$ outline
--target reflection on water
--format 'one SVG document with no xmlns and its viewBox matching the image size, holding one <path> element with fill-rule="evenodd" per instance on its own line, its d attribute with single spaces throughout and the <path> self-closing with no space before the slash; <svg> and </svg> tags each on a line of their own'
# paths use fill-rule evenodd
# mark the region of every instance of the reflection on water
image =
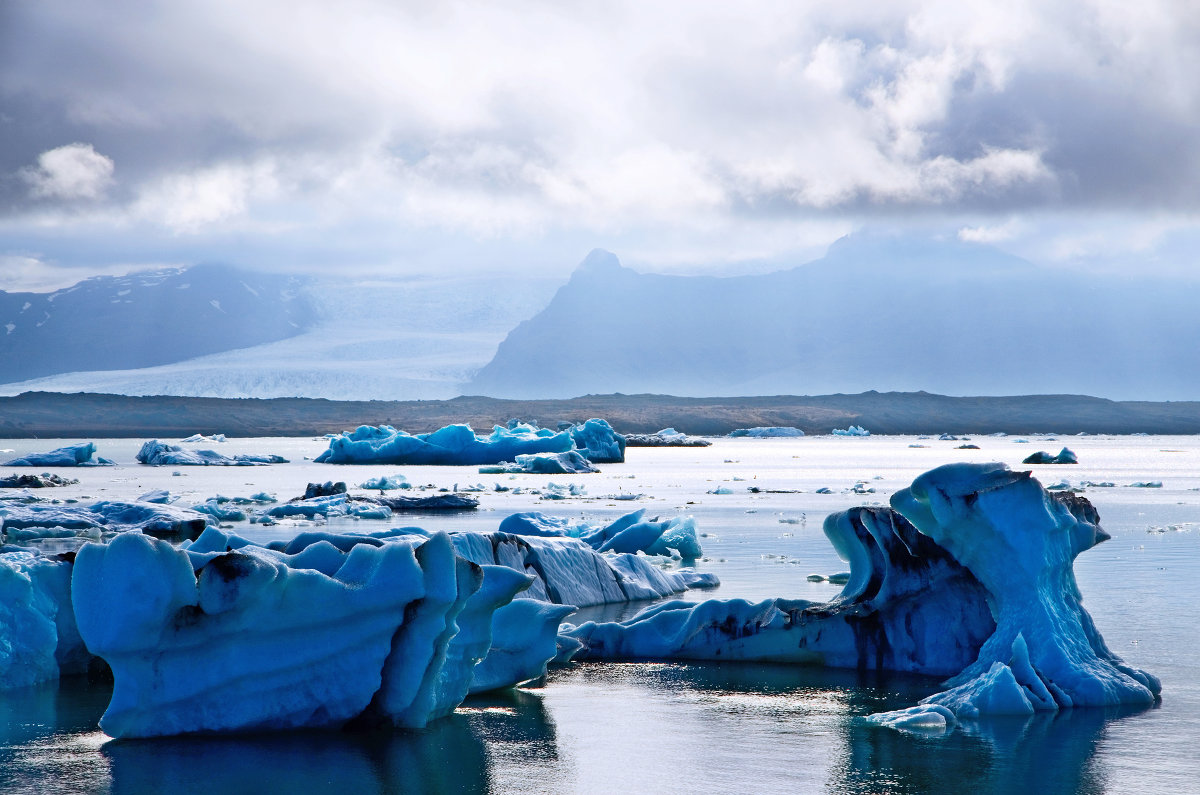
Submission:
<svg viewBox="0 0 1200 795">
<path fill-rule="evenodd" d="M 864 724 L 857 716 L 905 706 L 938 689 L 930 678 L 779 665 L 651 663 L 587 663 L 554 673 L 543 691 L 518 690 L 470 699 L 458 712 L 420 732 L 314 732 L 112 741 L 94 729 L 109 697 L 109 688 L 78 681 L 5 693 L 0 702 L 0 791 L 88 793 L 318 793 L 601 792 L 619 790 L 663 792 L 728 791 L 749 786 L 757 792 L 918 793 L 1108 793 L 1106 765 L 1094 756 L 1108 728 L 1129 711 L 1082 709 L 1051 715 L 963 724 L 946 736 L 911 734 Z"/>
</svg>

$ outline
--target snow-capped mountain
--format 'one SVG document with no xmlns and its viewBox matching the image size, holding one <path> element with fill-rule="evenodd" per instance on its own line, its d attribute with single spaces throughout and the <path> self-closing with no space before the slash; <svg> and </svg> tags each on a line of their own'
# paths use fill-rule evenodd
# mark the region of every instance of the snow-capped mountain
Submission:
<svg viewBox="0 0 1200 795">
<path fill-rule="evenodd" d="M 257 273 L 223 265 L 199 265 L 185 269 L 169 269 L 117 277 L 97 277 L 52 293 L 0 293 L 0 382 L 10 382 L 82 370 L 109 371 L 164 365 L 198 356 L 273 342 L 300 334 L 312 322 L 312 310 L 300 290 L 300 279 Z"/>
<path fill-rule="evenodd" d="M 500 341 L 516 323 L 542 309 L 559 283 L 551 280 L 451 274 L 437 277 L 353 278 L 312 277 L 298 282 L 291 306 L 305 306 L 304 328 L 287 337 L 263 342 L 246 336 L 236 350 L 209 349 L 205 356 L 178 356 L 155 366 L 100 370 L 85 363 L 70 372 L 28 380 L 1 378 L 0 395 L 14 395 L 25 391 L 94 392 L 136 395 L 160 394 L 234 398 L 307 397 L 350 400 L 444 399 L 459 395 L 462 383 L 491 359 Z M 156 333 L 161 323 L 130 320 L 129 337 Z M 248 322 L 263 306 L 243 306 L 231 323 Z M 231 307 L 227 298 L 215 298 L 223 310 Z M 142 274 L 130 279 L 156 280 L 157 275 Z M 90 281 L 71 289 L 80 292 Z"/>
</svg>

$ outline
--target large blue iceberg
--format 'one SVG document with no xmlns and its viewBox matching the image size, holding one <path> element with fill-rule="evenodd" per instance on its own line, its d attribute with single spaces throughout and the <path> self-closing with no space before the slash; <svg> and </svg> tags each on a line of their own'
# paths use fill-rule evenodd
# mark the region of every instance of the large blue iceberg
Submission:
<svg viewBox="0 0 1200 795">
<path fill-rule="evenodd" d="M 34 453 L 4 461 L 0 466 L 29 467 L 74 467 L 107 466 L 115 465 L 113 461 L 96 456 L 96 447 L 94 443 L 87 442 L 55 449 L 45 453 Z"/>
<path fill-rule="evenodd" d="M 580 645 L 559 638 L 559 624 L 575 607 L 665 596 L 695 586 L 716 585 L 715 578 L 688 570 L 664 571 L 643 556 L 599 553 L 574 537 L 530 538 L 502 532 L 428 533 L 418 528 L 400 528 L 369 534 L 302 533 L 289 541 L 260 545 L 210 526 L 196 539 L 178 547 L 141 533 L 124 533 L 106 543 L 87 543 L 73 556 L 52 556 L 23 551 L 0 552 L 0 689 L 21 687 L 85 670 L 97 655 L 111 667 L 115 688 L 100 728 L 115 738 L 373 724 L 417 728 L 454 710 L 467 695 L 542 677 L 551 661 L 566 662 Z"/>
<path fill-rule="evenodd" d="M 468 424 L 448 425 L 430 433 L 413 435 L 389 426 L 361 426 L 352 432 L 330 438 L 329 447 L 314 460 L 320 463 L 344 464 L 443 465 L 485 465 L 516 460 L 519 455 L 546 453 L 565 453 L 576 449 L 591 462 L 619 462 L 624 460 L 625 441 L 603 420 L 593 419 L 557 432 L 523 423 L 511 422 L 506 426 L 494 426 L 493 432 L 486 436 L 476 434 Z"/>
<path fill-rule="evenodd" d="M 1126 665 L 1106 647 L 1082 603 L 1072 568 L 1073 557 L 1106 538 L 1094 509 L 1082 496 L 1049 493 L 1027 472 L 1012 472 L 1002 464 L 951 464 L 928 472 L 891 498 L 892 508 L 857 508 L 829 516 L 823 528 L 840 555 L 851 563 L 850 577 L 839 597 L 824 605 L 801 600 L 674 602 L 656 605 L 623 623 L 584 623 L 567 634 L 585 645 L 581 658 L 674 658 L 802 662 L 844 667 L 951 675 L 946 692 L 933 695 L 914 711 L 878 718 L 889 725 L 932 723 L 996 713 L 1029 713 L 1066 707 L 1154 703 L 1161 689 L 1156 678 Z"/>
</svg>

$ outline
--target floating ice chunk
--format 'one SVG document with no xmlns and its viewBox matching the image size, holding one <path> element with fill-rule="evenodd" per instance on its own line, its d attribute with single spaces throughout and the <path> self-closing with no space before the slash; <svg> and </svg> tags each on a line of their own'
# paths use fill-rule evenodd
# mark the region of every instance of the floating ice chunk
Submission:
<svg viewBox="0 0 1200 795">
<path fill-rule="evenodd" d="M 480 474 L 500 474 L 517 473 L 540 474 L 564 474 L 595 473 L 600 471 L 589 463 L 588 459 L 575 449 L 567 452 L 543 454 L 525 454 L 516 456 L 515 462 L 502 462 L 496 465 L 488 465 L 479 467 Z"/>
<path fill-rule="evenodd" d="M 431 433 L 411 435 L 388 426 L 361 426 L 354 431 L 330 439 L 329 448 L 314 460 L 320 463 L 345 464 L 480 465 L 515 459 L 518 454 L 553 452 L 564 452 L 574 449 L 573 439 L 567 431 L 557 433 L 524 425 L 511 428 L 496 426 L 490 436 L 478 436 L 469 425 L 449 425 Z"/>
<path fill-rule="evenodd" d="M 1129 484 L 1130 487 L 1141 488 L 1162 488 L 1163 485 L 1161 481 L 1137 481 Z"/>
<path fill-rule="evenodd" d="M 1032 454 L 1025 458 L 1021 463 L 1028 464 L 1078 464 L 1077 454 L 1065 447 L 1056 455 L 1052 455 L 1044 451 L 1039 451 Z"/>
<path fill-rule="evenodd" d="M 355 545 L 334 576 L 289 568 L 283 556 L 255 547 L 193 559 L 184 551 L 142 535 L 125 534 L 106 545 L 86 545 L 77 555 L 72 582 L 78 628 L 88 648 L 108 661 L 114 676 L 113 697 L 99 725 L 112 737 L 136 737 L 198 732 L 259 730 L 340 725 L 363 712 L 380 686 L 383 668 L 407 605 L 423 594 L 421 571 L 410 544 Z"/>
<path fill-rule="evenodd" d="M 1011 676 L 1033 710 L 1051 710 L 1063 707 L 1154 703 L 1161 689 L 1157 678 L 1127 665 L 1108 649 L 1082 603 L 1071 566 L 1076 555 L 1107 539 L 1094 508 L 1085 498 L 1069 493 L 1048 494 L 1028 472 L 1011 472 L 1003 464 L 950 464 L 917 477 L 912 486 L 893 495 L 892 505 L 966 566 L 987 590 L 997 626 L 974 662 L 948 682 L 952 689 L 924 700 L 967 714 L 1022 710 L 1019 700 L 1009 697 Z"/>
<path fill-rule="evenodd" d="M 79 637 L 70 598 L 71 565 L 65 560 L 24 551 L 0 553 L 0 691 L 57 679 L 60 673 L 79 673 L 85 670 L 89 657 Z"/>
<path fill-rule="evenodd" d="M 801 429 L 788 426 L 761 426 L 763 427 L 742 428 L 736 429 L 728 435 L 734 438 L 744 437 L 755 438 L 797 438 L 805 435 Z"/>
<path fill-rule="evenodd" d="M 624 434 L 627 447 L 701 447 L 711 446 L 712 442 L 707 439 L 689 436 L 672 428 L 664 428 L 652 434 Z"/>
<path fill-rule="evenodd" d="M 593 417 L 582 424 L 570 427 L 568 431 L 576 447 L 587 460 L 596 463 L 621 463 L 625 461 L 626 439 L 621 434 L 617 434 L 607 421 Z"/>
<path fill-rule="evenodd" d="M 99 457 L 95 457 L 96 447 L 94 443 L 87 442 L 55 449 L 45 453 L 33 453 L 3 462 L 0 466 L 29 467 L 73 467 L 106 466 L 114 465 L 113 461 Z"/>
<path fill-rule="evenodd" d="M 412 485 L 403 475 L 398 474 L 390 476 L 385 475 L 365 481 L 359 485 L 360 488 L 370 490 L 377 490 L 381 491 L 403 489 L 411 489 Z"/>
<path fill-rule="evenodd" d="M 449 425 L 431 433 L 412 435 L 388 426 L 361 426 L 354 431 L 330 438 L 329 448 L 314 460 L 320 463 L 346 464 L 485 465 L 516 460 L 518 455 L 542 453 L 564 453 L 577 448 L 589 461 L 624 461 L 624 439 L 603 420 L 596 419 L 557 432 L 514 421 L 505 426 L 495 426 L 489 436 L 477 435 L 469 425 Z"/>
<path fill-rule="evenodd" d="M 246 454 L 227 456 L 211 450 L 186 450 L 175 445 L 170 445 L 157 440 L 152 440 L 143 444 L 136 457 L 140 463 L 155 466 L 186 466 L 190 465 L 209 466 L 243 466 L 287 463 L 287 459 L 277 455 L 254 455 Z"/>
<path fill-rule="evenodd" d="M 559 604 L 569 604 L 581 607 L 668 596 L 695 587 L 711 587 L 718 582 L 711 574 L 699 574 L 689 569 L 665 572 L 643 556 L 631 554 L 601 554 L 580 539 L 513 535 L 509 533 L 460 532 L 451 535 L 459 555 L 476 563 L 502 565 L 534 577 L 526 596 Z"/>
<path fill-rule="evenodd" d="M 192 509 L 211 516 L 219 522 L 245 521 L 247 517 L 246 513 L 238 508 L 228 507 L 224 504 L 214 499 L 199 504 L 193 505 Z"/>
<path fill-rule="evenodd" d="M 863 437 L 870 436 L 870 432 L 861 426 L 852 425 L 845 429 L 832 429 L 831 434 L 839 436 L 852 436 Z"/>
<path fill-rule="evenodd" d="M 215 434 L 207 436 L 198 433 L 181 440 L 181 443 L 200 443 L 204 442 L 215 443 L 221 443 L 227 441 L 225 434 Z"/>
<path fill-rule="evenodd" d="M 198 537 L 208 523 L 205 515 L 193 510 L 164 504 L 140 502 L 100 501 L 84 506 L 63 506 L 41 505 L 0 507 L 0 526 L 6 534 L 15 529 L 39 528 L 84 531 L 81 535 L 93 538 L 98 530 L 106 534 L 129 532 L 140 532 L 159 537 L 179 540 Z M 41 533 L 26 537 L 45 537 Z"/>
<path fill-rule="evenodd" d="M 932 704 L 926 705 L 922 704 L 905 709 L 865 716 L 864 722 L 917 733 L 942 734 L 953 728 L 957 721 L 953 712 L 946 707 Z"/>
<path fill-rule="evenodd" d="M 274 518 L 297 517 L 312 519 L 318 516 L 326 517 L 343 516 L 351 512 L 348 498 L 345 493 L 297 500 L 269 508 L 266 514 Z"/>
<path fill-rule="evenodd" d="M 545 675 L 548 663 L 559 656 L 558 629 L 563 619 L 575 612 L 573 605 L 559 605 L 518 597 L 492 614 L 492 644 L 485 658 L 475 666 L 470 692 L 478 693 L 532 680 Z"/>
</svg>

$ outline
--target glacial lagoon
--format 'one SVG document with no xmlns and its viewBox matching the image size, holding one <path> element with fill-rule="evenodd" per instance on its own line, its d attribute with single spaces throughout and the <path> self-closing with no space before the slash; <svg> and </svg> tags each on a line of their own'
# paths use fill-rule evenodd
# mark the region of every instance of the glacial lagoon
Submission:
<svg viewBox="0 0 1200 795">
<path fill-rule="evenodd" d="M 862 715 L 908 706 L 938 689 L 937 679 L 778 665 L 665 663 L 579 663 L 550 673 L 544 686 L 470 700 L 453 715 L 419 732 L 324 732 L 112 742 L 95 727 L 108 699 L 104 688 L 75 681 L 0 693 L 0 792 L 471 792 L 658 792 L 729 791 L 751 782 L 755 792 L 962 792 L 1080 792 L 1188 792 L 1200 774 L 1200 634 L 1193 610 L 1200 601 L 1200 436 L 1034 437 L 888 438 L 717 439 L 708 448 L 631 448 L 624 464 L 603 464 L 599 475 L 480 475 L 475 467 L 405 467 L 314 464 L 325 439 L 256 438 L 207 445 L 227 454 L 279 454 L 291 463 L 259 467 L 145 467 L 133 459 L 143 440 L 90 439 L 117 467 L 53 471 L 81 479 L 75 486 L 43 490 L 39 496 L 61 499 L 131 499 L 154 489 L 169 489 L 183 504 L 266 491 L 283 500 L 302 494 L 307 483 L 342 479 L 352 488 L 369 479 L 401 472 L 414 487 L 482 488 L 478 512 L 397 516 L 385 521 L 336 518 L 326 524 L 329 530 L 415 525 L 431 529 L 494 529 L 509 512 L 535 510 L 600 524 L 643 506 L 649 516 L 694 515 L 706 555 L 696 566 L 721 578 L 719 590 L 685 592 L 683 599 L 793 597 L 826 602 L 840 587 L 807 578 L 846 570 L 820 529 L 826 514 L 857 505 L 881 504 L 927 469 L 955 461 L 1003 461 L 1014 469 L 1031 469 L 1044 485 L 1114 484 L 1083 487 L 1112 539 L 1080 555 L 1074 566 L 1084 601 L 1110 648 L 1130 663 L 1162 678 L 1162 704 L 1148 709 L 1076 709 L 1029 719 L 999 718 L 961 723 L 947 735 L 914 734 L 863 724 Z M 272 526 L 235 522 L 233 531 L 258 542 L 286 538 L 314 525 L 286 520 Z M 1031 452 L 1067 446 L 1079 456 L 1079 465 L 1021 465 Z M 0 440 L 15 455 L 47 450 L 75 440 Z M 543 498 L 549 481 L 582 485 L 585 495 L 556 500 Z M 581 617 L 621 618 L 645 604 L 592 608 Z"/>
</svg>

